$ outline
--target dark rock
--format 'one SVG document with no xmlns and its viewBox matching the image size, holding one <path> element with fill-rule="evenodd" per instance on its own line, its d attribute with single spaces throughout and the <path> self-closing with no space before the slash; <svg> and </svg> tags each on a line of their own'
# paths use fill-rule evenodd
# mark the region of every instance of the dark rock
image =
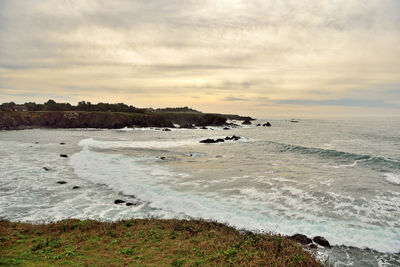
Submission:
<svg viewBox="0 0 400 267">
<path fill-rule="evenodd" d="M 45 171 L 49 171 L 51 169 L 47 167 L 43 167 L 43 168 Z"/>
<path fill-rule="evenodd" d="M 225 140 L 231 140 L 236 141 L 240 139 L 240 137 L 234 135 L 230 137 L 229 136 L 225 137 Z"/>
<path fill-rule="evenodd" d="M 317 247 L 317 245 L 316 245 L 312 243 L 312 245 L 311 243 L 309 247 L 313 249 L 316 249 Z"/>
<path fill-rule="evenodd" d="M 165 160 L 167 158 L 163 156 L 159 158 L 162 160 Z"/>
<path fill-rule="evenodd" d="M 80 189 L 80 187 L 78 186 L 73 186 L 72 189 L 75 190 L 76 189 Z"/>
<path fill-rule="evenodd" d="M 60 157 L 68 158 L 68 155 L 64 154 L 60 154 Z"/>
<path fill-rule="evenodd" d="M 163 131 L 170 131 L 172 130 L 168 128 L 164 128 Z"/>
<path fill-rule="evenodd" d="M 261 124 L 259 123 L 255 126 L 261 126 Z"/>
<path fill-rule="evenodd" d="M 120 204 L 125 203 L 125 201 L 118 199 L 114 201 L 114 204 Z"/>
<path fill-rule="evenodd" d="M 224 127 L 223 130 L 230 130 L 230 128 L 228 127 Z"/>
<path fill-rule="evenodd" d="M 63 142 L 61 142 L 60 145 L 65 145 L 65 143 Z"/>
<path fill-rule="evenodd" d="M 56 183 L 61 184 L 66 184 L 68 182 L 64 181 L 59 181 Z"/>
<path fill-rule="evenodd" d="M 241 124 L 246 125 L 251 125 L 251 121 L 247 119 Z"/>
<path fill-rule="evenodd" d="M 324 247 L 326 247 L 331 248 L 331 247 L 330 243 L 323 237 L 321 236 L 317 236 L 313 238 L 313 241 L 318 244 Z"/>
<path fill-rule="evenodd" d="M 289 238 L 299 243 L 305 244 L 309 244 L 312 243 L 312 240 L 305 235 L 301 234 L 296 234 L 292 236 Z"/>
<path fill-rule="evenodd" d="M 268 122 L 262 125 L 265 127 L 271 127 L 272 125 L 271 126 L 270 122 Z"/>
<path fill-rule="evenodd" d="M 35 142 L 35 144 L 39 144 L 39 142 Z"/>
<path fill-rule="evenodd" d="M 138 205 L 138 203 L 134 203 L 128 202 L 127 201 L 126 206 L 134 206 Z"/>
<path fill-rule="evenodd" d="M 224 142 L 224 139 L 204 139 L 206 140 L 201 140 L 200 143 L 215 143 Z"/>
<path fill-rule="evenodd" d="M 199 129 L 207 130 L 208 128 L 204 126 L 203 126 Z"/>
</svg>

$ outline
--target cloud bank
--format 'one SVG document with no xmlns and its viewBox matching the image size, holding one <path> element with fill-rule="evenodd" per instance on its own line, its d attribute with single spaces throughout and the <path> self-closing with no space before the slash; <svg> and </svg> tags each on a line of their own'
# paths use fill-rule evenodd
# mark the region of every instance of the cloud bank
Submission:
<svg viewBox="0 0 400 267">
<path fill-rule="evenodd" d="M 344 114 L 355 112 L 385 113 L 400 109 L 400 2 L 396 0 L 303 0 L 264 1 L 254 0 L 243 1 L 235 0 L 184 1 L 166 0 L 133 1 L 77 0 L 27 0 L 23 1 L 1 0 L 0 5 L 0 101 L 44 101 L 50 98 L 61 101 L 77 102 L 81 100 L 123 102 L 137 106 L 163 106 L 182 105 L 208 111 L 258 114 L 313 113 L 329 113 L 335 107 Z"/>
</svg>

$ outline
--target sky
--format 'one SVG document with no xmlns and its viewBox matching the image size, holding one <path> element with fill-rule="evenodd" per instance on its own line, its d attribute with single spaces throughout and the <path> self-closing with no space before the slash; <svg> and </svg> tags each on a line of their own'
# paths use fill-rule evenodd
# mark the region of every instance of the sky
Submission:
<svg viewBox="0 0 400 267">
<path fill-rule="evenodd" d="M 400 114 L 400 0 L 392 0 L 172 0 L 0 0 L 0 103 L 11 101 L 19 103 L 31 101 L 42 103 L 52 98 L 58 102 L 76 103 L 82 100 L 113 103 L 122 102 L 138 107 L 165 107 L 188 106 L 206 112 L 232 113 L 259 117 L 344 116 L 383 116 Z"/>
</svg>

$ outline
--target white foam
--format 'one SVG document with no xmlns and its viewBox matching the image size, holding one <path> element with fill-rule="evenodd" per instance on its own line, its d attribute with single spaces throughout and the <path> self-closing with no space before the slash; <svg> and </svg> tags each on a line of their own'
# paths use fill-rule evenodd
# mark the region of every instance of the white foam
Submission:
<svg viewBox="0 0 400 267">
<path fill-rule="evenodd" d="M 183 146 L 188 145 L 193 145 L 198 143 L 198 140 L 191 139 L 189 140 L 164 141 L 102 141 L 91 138 L 80 140 L 79 144 L 80 146 L 87 147 L 107 149 L 116 148 L 167 148 Z"/>
<path fill-rule="evenodd" d="M 70 162 L 78 176 L 93 183 L 104 184 L 114 190 L 127 195 L 134 195 L 143 201 L 148 202 L 149 207 L 156 209 L 164 214 L 164 218 L 185 217 L 208 219 L 230 224 L 235 227 L 261 231 L 274 231 L 288 235 L 300 232 L 310 236 L 323 235 L 334 245 L 348 245 L 362 248 L 367 247 L 384 252 L 400 252 L 400 233 L 394 226 L 384 226 L 358 220 L 351 221 L 345 220 L 340 220 L 314 213 L 312 209 L 318 209 L 315 203 L 307 208 L 308 203 L 302 203 L 301 199 L 313 199 L 308 193 L 297 188 L 287 186 L 280 189 L 272 188 L 267 191 L 259 190 L 254 187 L 239 188 L 240 195 L 219 195 L 214 192 L 204 194 L 193 191 L 178 190 L 171 187 L 167 182 L 175 179 L 178 174 L 172 172 L 155 162 L 148 164 L 129 156 L 96 152 L 85 149 L 71 157 Z M 304 208 L 296 211 L 292 208 L 303 204 Z M 268 205 L 276 205 L 277 209 L 273 209 Z M 337 206 L 343 209 L 347 206 Z M 150 211 L 149 216 L 155 216 Z M 283 200 L 283 204 L 279 204 Z"/>
<path fill-rule="evenodd" d="M 390 183 L 398 185 L 400 185 L 400 175 L 398 174 L 389 173 L 385 173 L 384 176 L 385 176 L 385 180 L 389 182 Z"/>
</svg>

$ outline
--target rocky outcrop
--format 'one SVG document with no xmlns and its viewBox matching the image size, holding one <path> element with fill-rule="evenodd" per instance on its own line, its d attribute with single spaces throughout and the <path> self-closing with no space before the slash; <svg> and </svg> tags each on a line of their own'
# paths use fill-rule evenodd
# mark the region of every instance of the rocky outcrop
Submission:
<svg viewBox="0 0 400 267">
<path fill-rule="evenodd" d="M 331 248 L 331 247 L 330 243 L 323 237 L 321 236 L 317 236 L 313 238 L 313 241 L 319 245 L 322 245 L 320 246 Z"/>
<path fill-rule="evenodd" d="M 165 112 L 132 113 L 112 112 L 94 112 L 72 111 L 64 111 L 16 112 L 12 111 L 8 112 L 2 111 L 0 114 L 0 130 L 10 130 L 31 128 L 35 127 L 42 128 L 100 128 L 115 129 L 127 127 L 153 127 L 174 128 L 174 124 L 184 125 L 190 125 L 189 129 L 196 126 L 222 126 L 227 125 L 227 118 L 220 114 L 191 113 Z"/>
<path fill-rule="evenodd" d="M 296 234 L 292 236 L 289 238 L 299 243 L 304 244 L 308 244 L 312 243 L 312 240 L 305 235 L 301 234 Z"/>
</svg>

